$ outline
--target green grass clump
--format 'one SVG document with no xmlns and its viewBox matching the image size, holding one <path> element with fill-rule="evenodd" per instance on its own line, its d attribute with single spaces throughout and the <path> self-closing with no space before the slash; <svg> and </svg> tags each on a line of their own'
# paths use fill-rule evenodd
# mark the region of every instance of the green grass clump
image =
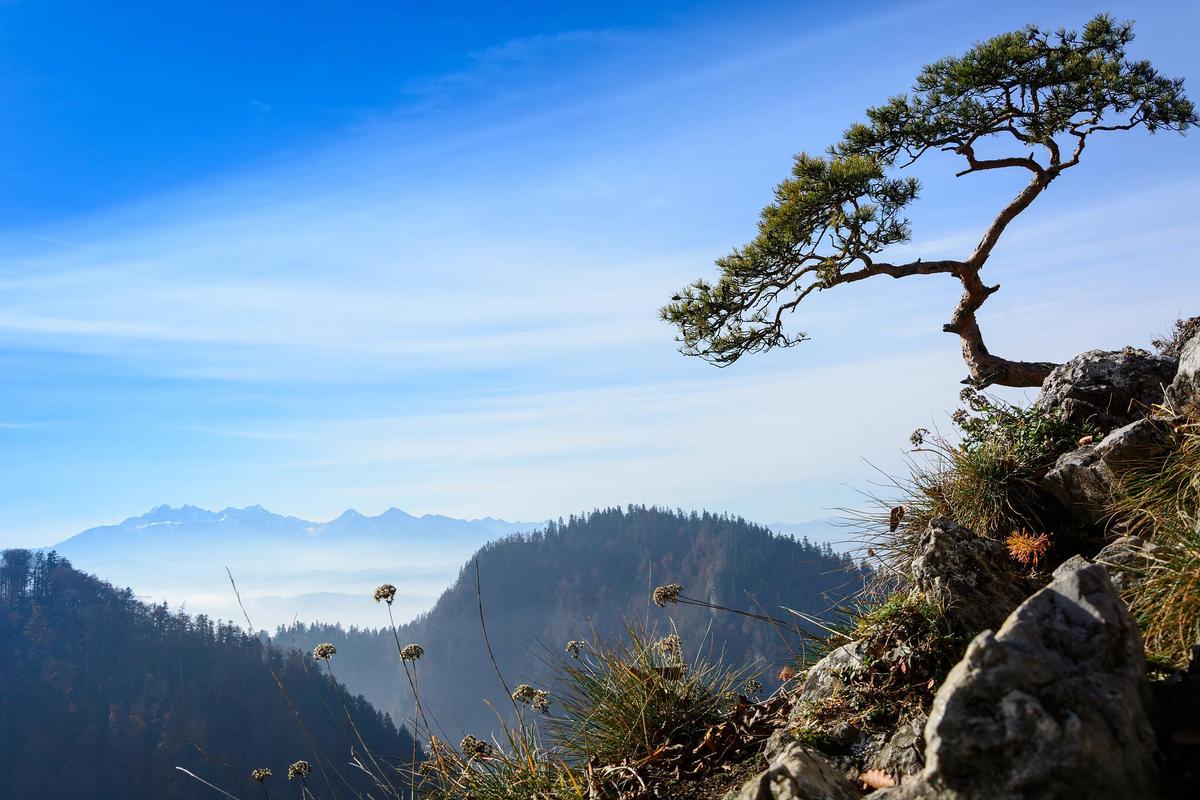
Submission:
<svg viewBox="0 0 1200 800">
<path fill-rule="evenodd" d="M 1146 563 L 1128 583 L 1125 599 L 1142 630 L 1147 652 L 1180 666 L 1185 665 L 1191 646 L 1200 642 L 1200 408 L 1192 408 L 1172 431 L 1166 456 L 1125 468 L 1112 504 L 1113 515 L 1128 532 L 1142 536 L 1154 545 Z"/>
<path fill-rule="evenodd" d="M 617 641 L 593 641 L 575 658 L 564 659 L 558 702 L 566 716 L 554 719 L 555 737 L 564 751 L 581 763 L 591 759 L 606 765 L 647 758 L 667 745 L 693 742 L 726 713 L 750 674 L 746 668 L 730 666 L 719 656 L 709 658 L 699 651 L 690 659 L 684 654 L 683 644 L 675 634 L 656 640 L 642 630 L 630 627 L 625 638 Z"/>
<path fill-rule="evenodd" d="M 801 705 L 799 725 L 791 732 L 799 739 L 827 752 L 836 747 L 839 731 L 848 728 L 866 731 L 888 730 L 904 717 L 928 707 L 937 686 L 960 657 L 966 639 L 956 631 L 940 606 L 927 600 L 918 593 L 895 592 L 878 604 L 858 610 L 852 635 L 861 645 L 861 659 L 838 674 L 841 684 L 830 696 Z"/>
<path fill-rule="evenodd" d="M 1060 455 L 1077 447 L 1081 437 L 1098 433 L 1087 425 L 1068 421 L 1061 411 L 1014 405 L 965 389 L 961 395 L 966 406 L 951 416 L 960 434 L 958 442 L 922 429 L 913 434 L 914 451 L 924 458 L 913 458 L 908 477 L 892 481 L 904 499 L 899 502 L 903 515 L 879 534 L 875 517 L 863 515 L 874 532 L 866 536 L 873 552 L 892 567 L 888 574 L 905 574 L 917 543 L 932 519 L 946 516 L 982 537 L 1004 542 L 1013 531 L 1047 532 L 1052 526 L 1053 504 L 1038 485 Z M 877 503 L 892 513 L 894 503 L 875 497 Z"/>
</svg>

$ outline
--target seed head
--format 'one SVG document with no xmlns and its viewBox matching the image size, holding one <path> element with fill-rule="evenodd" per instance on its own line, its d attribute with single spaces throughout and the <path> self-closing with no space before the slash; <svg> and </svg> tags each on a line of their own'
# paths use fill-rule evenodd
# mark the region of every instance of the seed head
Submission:
<svg viewBox="0 0 1200 800">
<path fill-rule="evenodd" d="M 749 679 L 744 686 L 746 696 L 754 699 L 762 691 L 763 686 L 757 679 Z"/>
<path fill-rule="evenodd" d="M 374 593 L 374 600 L 377 602 L 384 601 L 390 606 L 393 602 L 397 591 L 395 586 L 391 584 L 385 583 L 378 586 Z"/>
<path fill-rule="evenodd" d="M 527 684 L 519 684 L 513 692 L 512 697 L 513 700 L 527 704 L 536 711 L 543 713 L 548 713 L 549 707 L 549 692 L 536 689 Z"/>
<path fill-rule="evenodd" d="M 312 770 L 311 766 L 306 760 L 298 760 L 289 766 L 288 773 L 288 781 L 297 778 L 303 780 L 311 774 Z"/>
<path fill-rule="evenodd" d="M 657 587 L 653 590 L 652 597 L 653 602 L 660 607 L 664 607 L 669 603 L 677 603 L 679 596 L 683 589 L 682 585 L 675 583 Z"/>
<path fill-rule="evenodd" d="M 251 779 L 261 783 L 272 776 L 272 771 L 268 768 L 256 768 L 251 773 Z"/>
<path fill-rule="evenodd" d="M 780 671 L 778 677 L 780 681 L 785 683 L 795 678 L 797 674 L 796 670 L 789 666 L 785 666 Z"/>
<path fill-rule="evenodd" d="M 966 401 L 971 409 L 977 412 L 981 412 L 992 408 L 991 404 L 987 397 L 979 393 L 975 393 Z"/>
<path fill-rule="evenodd" d="M 316 646 L 313 651 L 313 655 L 315 659 L 320 660 L 329 661 L 337 651 L 335 646 L 331 643 L 321 643 Z"/>
<path fill-rule="evenodd" d="M 567 643 L 565 650 L 574 658 L 578 658 L 581 652 L 586 646 L 586 642 L 581 640 L 572 640 Z"/>
<path fill-rule="evenodd" d="M 925 442 L 925 436 L 929 435 L 930 431 L 925 428 L 916 428 L 910 436 L 910 442 L 914 448 L 922 447 Z"/>
<path fill-rule="evenodd" d="M 419 644 L 411 643 L 401 649 L 400 654 L 403 661 L 415 661 L 419 659 L 423 656 L 424 650 Z"/>
<path fill-rule="evenodd" d="M 460 741 L 460 751 L 470 759 L 481 758 L 487 758 L 493 754 L 493 749 L 491 744 L 472 735 L 468 734 Z"/>
</svg>

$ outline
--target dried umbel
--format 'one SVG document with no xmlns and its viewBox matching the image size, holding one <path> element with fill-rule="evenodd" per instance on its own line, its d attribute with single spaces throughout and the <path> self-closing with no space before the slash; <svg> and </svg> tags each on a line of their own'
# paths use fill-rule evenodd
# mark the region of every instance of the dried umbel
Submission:
<svg viewBox="0 0 1200 800">
<path fill-rule="evenodd" d="M 536 689 L 527 684 L 519 684 L 512 694 L 512 700 L 524 703 L 528 705 L 534 710 L 543 713 L 548 713 L 549 707 L 549 692 Z"/>
<path fill-rule="evenodd" d="M 677 603 L 680 595 L 683 589 L 682 585 L 675 583 L 661 586 L 654 589 L 652 595 L 653 602 L 660 607 L 664 607 L 670 603 Z"/>
<path fill-rule="evenodd" d="M 795 669 L 789 666 L 785 666 L 779 672 L 778 677 L 781 682 L 785 683 L 793 679 L 798 675 Z"/>
<path fill-rule="evenodd" d="M 911 443 L 914 448 L 921 448 L 925 443 L 925 437 L 932 433 L 927 429 L 922 427 L 913 431 L 909 438 Z"/>
<path fill-rule="evenodd" d="M 400 654 L 403 661 L 415 661 L 421 658 L 424 654 L 424 650 L 422 646 L 414 643 L 410 643 L 401 649 Z"/>
<path fill-rule="evenodd" d="M 310 764 L 304 760 L 298 760 L 289 766 L 288 773 L 288 780 L 297 779 L 303 780 L 311 774 L 312 768 Z"/>
<path fill-rule="evenodd" d="M 381 585 L 374 591 L 374 600 L 377 602 L 384 601 L 390 606 L 393 602 L 397 591 L 395 586 L 391 584 L 386 583 Z"/>
<path fill-rule="evenodd" d="M 268 768 L 257 768 L 252 771 L 250 776 L 252 780 L 262 783 L 272 776 L 272 771 Z"/>
<path fill-rule="evenodd" d="M 747 697 L 754 698 L 758 696 L 763 691 L 763 685 L 757 679 L 749 679 L 744 686 L 744 690 Z"/>
<path fill-rule="evenodd" d="M 986 396 L 968 386 L 960 392 L 960 400 L 968 405 L 974 411 L 981 412 L 991 408 L 991 403 Z"/>
<path fill-rule="evenodd" d="M 565 650 L 568 653 L 574 658 L 578 658 L 583 649 L 586 647 L 586 642 L 581 640 L 572 640 L 567 643 Z"/>
<path fill-rule="evenodd" d="M 487 758 L 493 754 L 493 748 L 491 744 L 472 735 L 468 734 L 460 741 L 460 750 L 468 759 Z"/>
<path fill-rule="evenodd" d="M 335 646 L 331 643 L 321 643 L 316 646 L 313 651 L 313 655 L 315 659 L 320 660 L 329 661 L 337 651 Z"/>
</svg>

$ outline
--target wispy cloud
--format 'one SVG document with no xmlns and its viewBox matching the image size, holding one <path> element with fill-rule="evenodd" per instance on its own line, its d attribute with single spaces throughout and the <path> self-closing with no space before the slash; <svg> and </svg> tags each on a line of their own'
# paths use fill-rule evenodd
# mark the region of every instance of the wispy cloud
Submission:
<svg viewBox="0 0 1200 800">
<path fill-rule="evenodd" d="M 77 508 L 82 494 L 132 510 L 194 492 L 208 506 L 263 502 L 286 512 L 317 516 L 357 504 L 533 518 L 627 500 L 719 507 L 770 519 L 803 519 L 848 500 L 842 485 L 870 478 L 862 460 L 895 465 L 908 432 L 951 404 L 962 370 L 954 340 L 939 331 L 959 292 L 950 279 L 869 282 L 812 297 L 794 320 L 814 341 L 721 371 L 679 357 L 656 308 L 678 287 L 712 271 L 711 260 L 754 234 L 755 214 L 797 150 L 821 151 L 869 104 L 905 87 L 917 65 L 1033 8 L 989 8 L 969 24 L 939 16 L 937 5 L 906 5 L 840 26 L 809 28 L 748 20 L 738 29 L 576 31 L 504 42 L 469 57 L 464 70 L 408 88 L 436 99 L 420 113 L 380 114 L 320 151 L 293 153 L 162 196 L 33 231 L 11 232 L 0 241 L 0 350 L 22 354 L 22 377 L 8 377 L 0 429 L 39 419 L 44 404 L 77 421 L 8 459 L 11 497 L 42 499 L 13 513 L 34 521 L 55 506 Z M 1099 148 L 1011 229 L 987 269 L 1004 287 L 983 310 L 985 332 L 994 350 L 1012 356 L 1061 359 L 1088 347 L 1140 343 L 1200 290 L 1192 252 L 1200 231 L 1191 214 L 1200 162 L 1179 140 L 1156 136 Z M 951 181 L 935 161 L 921 166 L 928 188 L 913 212 L 916 240 L 896 256 L 958 255 L 972 247 L 1009 186 L 1000 181 Z M 845 53 L 853 43 L 857 62 L 847 71 Z"/>
</svg>

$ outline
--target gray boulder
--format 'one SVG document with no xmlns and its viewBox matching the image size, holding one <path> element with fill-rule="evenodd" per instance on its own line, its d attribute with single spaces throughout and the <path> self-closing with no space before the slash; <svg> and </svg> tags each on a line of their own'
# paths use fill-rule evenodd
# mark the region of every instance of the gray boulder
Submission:
<svg viewBox="0 0 1200 800">
<path fill-rule="evenodd" d="M 1061 409 L 1069 420 L 1079 423 L 1091 422 L 1104 431 L 1124 425 L 1146 415 L 1152 406 L 1163 402 L 1165 388 L 1175 377 L 1178 365 L 1177 359 L 1131 348 L 1120 351 L 1088 351 L 1055 368 L 1045 380 L 1035 405 L 1045 409 Z"/>
<path fill-rule="evenodd" d="M 1153 798 L 1159 795 L 1155 736 L 1149 717 L 1150 698 L 1140 637 L 1101 565 L 1076 565 L 1059 571 L 1054 580 L 1019 606 L 997 632 L 985 631 L 974 640 L 937 693 L 925 731 L 927 765 L 917 777 L 896 788 L 875 793 L 872 797 L 894 800 L 1048 800 Z"/>
<path fill-rule="evenodd" d="M 835 649 L 807 670 L 804 681 L 796 695 L 796 702 L 814 701 L 829 697 L 844 684 L 846 677 L 855 670 L 862 667 L 863 659 L 863 647 L 861 642 L 852 641 Z"/>
<path fill-rule="evenodd" d="M 741 787 L 727 793 L 723 800 L 858 800 L 862 795 L 853 783 L 818 752 L 794 742 L 774 756 L 765 770 L 752 778 Z"/>
<path fill-rule="evenodd" d="M 971 635 L 984 629 L 996 627 L 1026 596 L 1024 582 L 1016 572 L 1004 546 L 996 541 L 980 537 L 946 517 L 932 519 L 918 543 L 910 572 L 914 587 L 932 601 L 944 606 L 952 623 L 959 631 Z"/>
<path fill-rule="evenodd" d="M 920 772 L 925 765 L 924 752 L 925 748 L 924 731 L 928 718 L 924 713 L 919 713 L 905 719 L 888 735 L 875 737 L 869 744 L 869 752 L 862 762 L 862 771 L 878 770 L 895 779 L 902 779 Z"/>
<path fill-rule="evenodd" d="M 1200 333 L 1190 339 L 1181 349 L 1177 372 L 1166 392 L 1166 403 L 1177 413 L 1181 413 L 1190 404 L 1200 402 Z"/>
<path fill-rule="evenodd" d="M 1098 442 L 1086 445 L 1060 456 L 1053 467 L 1042 479 L 1041 486 L 1050 495 L 1055 498 L 1071 517 L 1086 524 L 1098 524 L 1104 517 L 1116 483 L 1120 466 L 1137 463 L 1161 454 L 1167 446 L 1167 426 L 1160 421 L 1144 418 L 1114 430 Z"/>
</svg>

